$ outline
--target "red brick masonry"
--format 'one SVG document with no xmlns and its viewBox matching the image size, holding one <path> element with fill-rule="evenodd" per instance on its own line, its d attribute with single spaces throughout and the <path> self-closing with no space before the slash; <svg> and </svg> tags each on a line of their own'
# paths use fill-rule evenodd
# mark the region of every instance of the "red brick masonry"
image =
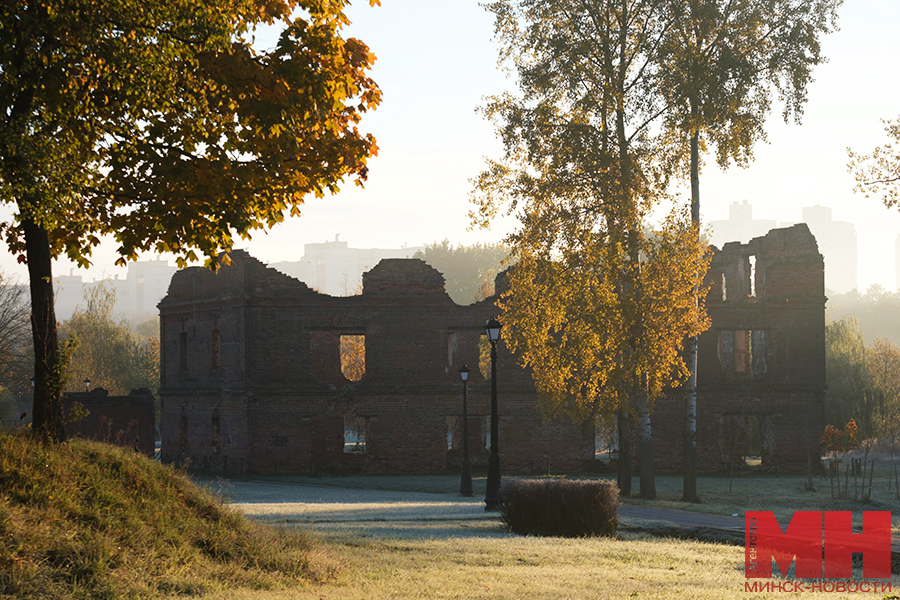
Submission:
<svg viewBox="0 0 900 600">
<path fill-rule="evenodd" d="M 296 472 L 398 471 L 439 472 L 459 466 L 462 388 L 457 369 L 465 363 L 472 369 L 469 386 L 470 446 L 473 465 L 486 464 L 485 439 L 490 388 L 477 369 L 482 325 L 497 314 L 494 297 L 468 306 L 457 306 L 445 292 L 442 274 L 417 259 L 386 259 L 364 275 L 362 295 L 335 298 L 315 292 L 301 282 L 268 267 L 241 251 L 232 253 L 233 263 L 216 274 L 199 267 L 176 272 L 161 308 L 162 452 L 170 460 L 189 457 L 215 467 L 261 471 Z M 806 225 L 776 230 L 745 245 L 733 242 L 717 253 L 709 275 L 714 283 L 708 302 L 714 327 L 701 337 L 698 435 L 702 469 L 718 469 L 734 452 L 743 457 L 751 427 L 763 438 L 763 464 L 805 465 L 807 449 L 822 429 L 824 388 L 824 279 L 822 258 Z M 549 462 L 555 471 L 576 469 L 594 453 L 593 427 L 542 419 L 529 373 L 519 367 L 500 342 L 498 365 L 501 452 L 504 468 L 542 471 Z M 661 469 L 680 468 L 683 404 L 678 392 L 657 402 L 653 420 L 656 459 Z M 365 374 L 359 382 L 349 382 L 340 371 L 340 335 L 365 335 Z M 345 426 L 364 431 L 365 447 L 345 446 Z"/>
</svg>

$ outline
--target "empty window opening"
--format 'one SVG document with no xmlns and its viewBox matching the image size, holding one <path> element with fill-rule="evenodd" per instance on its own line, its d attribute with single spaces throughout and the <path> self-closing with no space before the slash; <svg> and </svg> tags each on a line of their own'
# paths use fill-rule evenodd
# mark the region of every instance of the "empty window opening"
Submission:
<svg viewBox="0 0 900 600">
<path fill-rule="evenodd" d="M 481 417 L 482 433 L 482 439 L 484 442 L 484 446 L 486 450 L 490 450 L 491 435 L 490 426 L 490 416 Z"/>
<path fill-rule="evenodd" d="M 742 459 L 745 464 L 749 466 L 760 466 L 762 459 L 762 440 L 760 420 L 758 416 L 754 415 L 749 415 L 746 422 L 747 428 L 747 444 Z"/>
<path fill-rule="evenodd" d="M 354 417 L 344 416 L 344 453 L 353 454 L 362 454 L 366 453 L 367 437 L 367 421 L 366 417 Z"/>
<path fill-rule="evenodd" d="M 219 414 L 216 411 L 212 416 L 210 441 L 212 454 L 219 454 L 221 447 L 221 427 Z"/>
<path fill-rule="evenodd" d="M 767 358 L 766 330 L 753 330 L 751 334 L 751 346 L 753 350 L 752 355 L 752 371 L 753 377 L 760 377 L 768 372 Z"/>
<path fill-rule="evenodd" d="M 213 370 L 218 370 L 220 367 L 220 333 L 218 329 L 213 329 L 211 337 L 211 345 L 212 367 Z"/>
<path fill-rule="evenodd" d="M 187 371 L 187 332 L 181 332 L 179 338 L 179 358 L 180 356 L 179 367 L 180 371 L 183 372 Z"/>
<path fill-rule="evenodd" d="M 618 431 L 616 426 L 616 422 L 612 419 L 597 419 L 594 425 L 594 458 L 600 460 L 607 461 L 618 457 Z"/>
<path fill-rule="evenodd" d="M 719 335 L 718 356 L 722 370 L 727 374 L 731 374 L 741 377 L 756 378 L 764 375 L 768 372 L 766 341 L 766 330 L 720 330 Z"/>
<path fill-rule="evenodd" d="M 482 376 L 485 380 L 489 380 L 491 375 L 490 351 L 491 347 L 490 342 L 486 335 L 481 335 L 479 339 L 479 370 Z"/>
<path fill-rule="evenodd" d="M 345 378 L 351 381 L 360 381 L 365 373 L 365 335 L 340 335 L 340 344 L 341 372 Z"/>
<path fill-rule="evenodd" d="M 457 353 L 458 343 L 458 337 L 456 332 L 450 332 L 447 336 L 447 367 L 449 368 L 455 366 L 455 358 Z"/>
<path fill-rule="evenodd" d="M 751 332 L 746 330 L 734 331 L 734 362 L 735 372 L 744 375 L 751 373 L 752 363 L 752 341 Z"/>
<path fill-rule="evenodd" d="M 446 434 L 447 450 L 450 451 L 461 447 L 461 417 L 457 416 L 449 415 L 446 418 L 447 432 Z"/>
<path fill-rule="evenodd" d="M 748 263 L 749 267 L 748 271 L 749 277 L 749 283 L 748 288 L 750 297 L 756 297 L 756 256 L 751 254 L 748 258 Z"/>
</svg>

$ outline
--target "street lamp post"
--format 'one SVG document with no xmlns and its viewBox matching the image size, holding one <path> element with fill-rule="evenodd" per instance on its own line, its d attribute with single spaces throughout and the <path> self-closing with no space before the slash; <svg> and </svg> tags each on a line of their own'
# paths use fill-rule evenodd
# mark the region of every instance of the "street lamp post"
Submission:
<svg viewBox="0 0 900 600">
<path fill-rule="evenodd" d="M 85 378 L 85 379 L 83 382 L 85 386 L 85 392 L 89 392 L 90 390 L 90 386 L 91 382 L 89 378 Z"/>
<path fill-rule="evenodd" d="M 498 420 L 496 363 L 497 357 L 496 344 L 500 337 L 501 324 L 496 319 L 491 319 L 485 324 L 484 328 L 491 346 L 491 439 L 487 481 L 486 487 L 485 506 L 486 511 L 499 511 L 499 493 L 501 480 L 498 435 Z"/>
<path fill-rule="evenodd" d="M 459 369 L 460 376 L 463 383 L 463 401 L 462 424 L 462 450 L 463 454 L 462 463 L 462 470 L 460 486 L 460 493 L 462 496 L 469 497 L 473 496 L 472 480 L 470 466 L 468 440 L 467 390 L 467 383 L 469 372 L 468 366 L 464 366 Z"/>
</svg>

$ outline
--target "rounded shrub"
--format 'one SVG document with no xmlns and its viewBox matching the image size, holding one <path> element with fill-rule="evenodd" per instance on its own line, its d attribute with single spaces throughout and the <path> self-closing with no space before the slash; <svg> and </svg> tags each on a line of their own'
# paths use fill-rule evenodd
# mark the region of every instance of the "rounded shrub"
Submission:
<svg viewBox="0 0 900 600">
<path fill-rule="evenodd" d="M 618 487 L 614 482 L 602 480 L 527 479 L 513 479 L 504 481 L 500 491 L 500 511 L 502 520 L 509 532 L 526 535 L 572 537 L 613 535 L 616 531 L 618 523 L 617 507 L 618 503 Z"/>
</svg>

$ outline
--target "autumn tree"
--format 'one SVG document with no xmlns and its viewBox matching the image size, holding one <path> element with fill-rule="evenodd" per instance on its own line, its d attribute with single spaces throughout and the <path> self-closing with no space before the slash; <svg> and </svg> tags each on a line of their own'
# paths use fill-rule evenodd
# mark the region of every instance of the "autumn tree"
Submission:
<svg viewBox="0 0 900 600">
<path fill-rule="evenodd" d="M 70 340 L 73 344 L 67 370 L 68 378 L 65 388 L 68 392 L 84 391 L 83 381 L 89 380 L 91 388 L 102 387 L 114 395 L 126 395 L 133 389 L 147 388 L 155 393 L 159 387 L 159 339 L 153 336 L 142 342 L 137 339 L 126 320 L 115 315 L 114 310 L 116 297 L 113 289 L 103 283 L 85 291 L 83 305 L 76 308 L 71 318 L 59 325 L 62 340 Z"/>
<path fill-rule="evenodd" d="M 874 431 L 880 440 L 889 442 L 890 450 L 891 472 L 893 472 L 894 450 L 897 442 L 898 428 L 900 424 L 900 348 L 890 342 L 884 337 L 878 337 L 866 351 L 866 365 L 877 400 L 874 418 Z"/>
<path fill-rule="evenodd" d="M 504 146 L 504 159 L 490 162 L 476 181 L 474 220 L 485 225 L 500 209 L 516 214 L 521 227 L 506 240 L 518 265 L 510 274 L 510 293 L 503 298 L 504 319 L 512 331 L 508 342 L 524 364 L 533 367 L 544 406 L 583 416 L 594 411 L 621 410 L 620 444 L 628 443 L 627 416 L 634 408 L 639 420 L 641 496 L 655 498 L 650 421 L 651 402 L 664 388 L 687 374 L 679 353 L 684 337 L 699 333 L 706 326 L 704 308 L 693 300 L 705 272 L 705 256 L 696 227 L 674 214 L 655 238 L 647 235 L 646 217 L 665 195 L 674 158 L 658 123 L 667 106 L 657 87 L 661 67 L 658 50 L 669 26 L 663 0 L 500 0 L 486 5 L 495 16 L 495 30 L 501 46 L 501 57 L 518 75 L 519 93 L 491 98 L 483 111 L 496 125 Z M 623 449 L 620 455 L 620 485 L 623 494 L 630 494 L 630 454 Z"/>
<path fill-rule="evenodd" d="M 858 427 L 861 439 L 870 439 L 874 434 L 874 416 L 877 400 L 876 391 L 872 384 L 872 379 L 867 363 L 867 352 L 858 321 L 855 317 L 846 317 L 838 321 L 834 321 L 826 323 L 826 382 L 828 386 L 825 405 L 825 422 L 837 427 L 853 418 Z"/>
<path fill-rule="evenodd" d="M 373 138 L 356 130 L 362 113 L 378 104 L 381 92 L 366 74 L 374 59 L 362 41 L 341 38 L 346 0 L 126 0 L 97 3 L 84 0 L 5 2 L 0 18 L 0 198 L 13 206 L 14 216 L 0 227 L 9 247 L 29 268 L 35 360 L 34 428 L 43 438 L 62 438 L 60 393 L 64 385 L 53 305 L 51 259 L 63 253 L 84 266 L 102 234 L 110 234 L 118 244 L 120 264 L 147 250 L 175 253 L 180 266 L 203 255 L 211 267 L 225 261 L 236 236 L 248 239 L 253 230 L 277 224 L 288 214 L 297 215 L 305 198 L 336 191 L 342 178 L 366 179 L 366 159 L 377 150 Z M 278 25 L 284 28 L 274 49 L 259 52 L 250 45 L 256 25 Z"/>
<path fill-rule="evenodd" d="M 691 0 L 684 2 L 671 2 L 664 8 L 669 24 L 662 38 L 659 59 L 664 66 L 659 71 L 659 91 L 665 95 L 667 108 L 663 122 L 673 144 L 688 151 L 677 155 L 680 171 L 689 176 L 691 192 L 691 218 L 700 231 L 700 174 L 703 150 L 714 149 L 718 166 L 725 169 L 733 162 L 741 166 L 748 166 L 755 142 L 765 139 L 764 125 L 776 93 L 783 104 L 782 116 L 786 122 L 792 117 L 799 123 L 813 67 L 824 61 L 818 37 L 833 30 L 839 0 Z M 698 339 L 695 335 L 689 342 L 688 356 L 692 374 L 688 381 L 685 409 L 684 448 L 685 462 L 683 496 L 684 501 L 697 502 L 696 403 Z"/>
<path fill-rule="evenodd" d="M 882 120 L 885 132 L 889 141 L 882 145 L 877 147 L 869 154 L 861 154 L 848 148 L 849 161 L 848 168 L 856 180 L 855 192 L 864 194 L 866 198 L 874 196 L 880 199 L 889 208 L 900 206 L 900 119 L 895 120 Z"/>
<path fill-rule="evenodd" d="M 426 245 L 423 249 L 416 252 L 413 257 L 421 259 L 442 273 L 445 277 L 447 294 L 457 303 L 463 305 L 482 300 L 493 294 L 494 278 L 502 268 L 502 264 L 509 254 L 509 250 L 502 245 L 477 243 L 470 246 L 461 245 L 453 246 L 447 238 L 442 241 Z"/>
</svg>

